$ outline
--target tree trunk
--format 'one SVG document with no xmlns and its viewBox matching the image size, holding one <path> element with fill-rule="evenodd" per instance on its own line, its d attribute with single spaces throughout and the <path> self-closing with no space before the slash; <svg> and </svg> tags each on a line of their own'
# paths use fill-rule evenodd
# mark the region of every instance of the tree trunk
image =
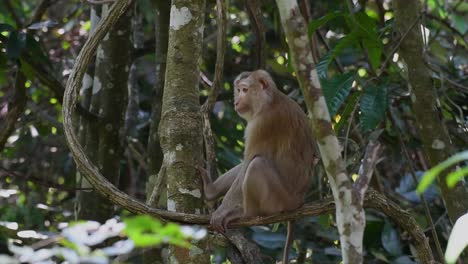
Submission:
<svg viewBox="0 0 468 264">
<path fill-rule="evenodd" d="M 203 152 L 202 117 L 200 112 L 199 93 L 199 66 L 202 48 L 205 6 L 205 0 L 173 0 L 170 13 L 169 42 L 161 118 L 159 129 L 161 144 L 164 155 L 164 159 L 161 171 L 166 174 L 167 184 L 167 209 L 171 211 L 201 214 L 203 207 L 201 184 L 197 167 L 203 164 Z M 210 254 L 204 251 L 202 243 L 197 243 L 189 249 L 174 247 L 170 247 L 170 263 L 209 263 Z"/>
<path fill-rule="evenodd" d="M 361 264 L 363 260 L 363 236 L 365 225 L 365 216 L 363 208 L 364 193 L 368 183 L 366 177 L 361 188 L 354 189 L 352 184 L 347 175 L 344 162 L 340 154 L 341 150 L 339 143 L 331 124 L 330 115 L 322 91 L 314 61 L 305 21 L 300 12 L 296 1 L 284 0 L 277 0 L 281 21 L 292 57 L 294 69 L 308 109 L 313 131 L 317 141 L 322 159 L 330 184 L 336 205 L 336 220 L 340 238 L 343 263 Z"/>
<path fill-rule="evenodd" d="M 396 29 L 400 34 L 403 39 L 400 46 L 400 53 L 407 65 L 408 73 L 408 80 L 411 87 L 411 97 L 415 118 L 422 142 L 425 155 L 431 168 L 446 159 L 453 153 L 453 147 L 446 127 L 441 117 L 443 117 L 437 107 L 439 100 L 431 79 L 430 73 L 426 67 L 424 58 L 422 33 L 421 31 L 420 14 L 421 10 L 418 1 L 414 0 L 397 0 L 393 2 L 394 4 Z M 468 191 L 464 181 L 460 181 L 454 189 L 449 189 L 446 183 L 446 174 L 441 174 L 438 178 L 438 182 L 441 192 L 450 220 L 454 223 L 459 217 L 467 212 L 468 208 Z"/>
<path fill-rule="evenodd" d="M 170 1 L 158 1 L 154 4 L 156 7 L 156 24 L 155 22 L 156 31 L 155 35 L 156 47 L 155 54 L 156 60 L 155 83 L 152 104 L 152 111 L 150 132 L 148 142 L 148 161 L 149 177 L 147 187 L 147 197 L 150 197 L 152 192 L 154 191 L 155 185 L 158 179 L 158 171 L 160 170 L 163 158 L 158 131 L 158 129 L 161 117 L 162 99 L 164 86 L 166 67 L 166 59 L 168 44 L 170 5 Z M 162 195 L 167 189 L 159 189 L 157 194 L 161 199 L 156 199 L 152 205 L 156 207 L 161 207 L 163 201 L 165 204 L 165 195 Z"/>
<path fill-rule="evenodd" d="M 132 48 L 131 41 L 131 12 L 127 12 L 116 25 L 108 34 L 106 38 L 102 41 L 96 56 L 96 68 L 93 86 L 93 100 L 91 109 L 99 116 L 99 120 L 95 124 L 91 124 L 91 128 L 87 134 L 87 146 L 90 157 L 96 158 L 98 167 L 104 176 L 112 183 L 117 184 L 119 180 L 120 172 L 119 167 L 122 156 L 121 135 L 124 124 L 125 110 L 127 103 L 127 84 L 130 65 L 130 52 Z M 113 211 L 114 205 L 105 198 L 96 192 L 88 193 L 84 193 L 83 197 L 82 212 L 79 216 L 87 219 L 91 219 L 100 221 L 104 221 L 113 215 Z M 108 13 L 108 4 L 102 6 L 102 15 Z"/>
</svg>

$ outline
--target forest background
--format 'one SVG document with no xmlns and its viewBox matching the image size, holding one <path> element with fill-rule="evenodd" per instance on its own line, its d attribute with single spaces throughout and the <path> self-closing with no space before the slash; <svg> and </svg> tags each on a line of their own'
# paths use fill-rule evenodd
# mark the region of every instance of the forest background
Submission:
<svg viewBox="0 0 468 264">
<path fill-rule="evenodd" d="M 207 225 L 210 208 L 204 204 L 197 164 L 204 162 L 213 175 L 221 174 L 242 161 L 244 123 L 232 108 L 233 80 L 240 72 L 263 68 L 271 73 L 279 89 L 310 111 L 316 106 L 310 98 L 301 71 L 297 71 L 301 50 L 290 45 L 292 33 L 283 15 L 291 1 L 154 1 L 148 0 L 124 1 L 5 0 L 0 3 L 0 252 L 0 259 L 11 261 L 67 260 L 153 263 L 164 260 L 182 263 L 262 263 L 272 263 L 281 258 L 286 226 L 276 223 L 295 218 L 296 233 L 291 258 L 296 263 L 338 263 L 350 253 L 340 248 L 345 234 L 338 232 L 332 192 L 328 168 L 317 166 L 303 209 L 270 219 L 257 219 L 238 223 L 249 227 L 225 237 L 206 232 L 190 224 Z M 316 70 L 329 112 L 330 124 L 339 143 L 344 174 L 351 182 L 369 173 L 367 197 L 360 200 L 366 211 L 362 258 L 365 263 L 426 263 L 434 258 L 442 263 L 454 222 L 468 211 L 468 192 L 461 178 L 467 172 L 466 165 L 454 173 L 438 173 L 436 182 L 426 187 L 423 197 L 415 190 L 425 171 L 452 157 L 452 163 L 467 160 L 468 132 L 468 81 L 467 24 L 468 4 L 463 1 L 342 0 L 320 1 L 299 0 L 297 17 L 303 18 L 308 50 L 312 54 L 311 72 Z M 163 225 L 154 218 L 134 217 L 134 213 L 153 217 L 187 226 Z M 327 160 L 326 145 L 319 141 L 322 158 Z M 466 239 L 456 244 L 461 248 L 468 243 Z M 89 222 L 73 223 L 79 220 L 92 220 L 102 223 Z M 312 127 L 317 118 L 312 114 Z"/>
</svg>

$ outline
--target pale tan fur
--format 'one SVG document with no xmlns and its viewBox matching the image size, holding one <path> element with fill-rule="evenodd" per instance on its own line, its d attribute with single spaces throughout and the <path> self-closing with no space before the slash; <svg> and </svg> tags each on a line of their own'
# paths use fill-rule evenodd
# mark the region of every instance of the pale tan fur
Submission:
<svg viewBox="0 0 468 264">
<path fill-rule="evenodd" d="M 245 118 L 248 122 L 245 132 L 245 142 L 244 161 L 214 182 L 210 180 L 209 175 L 202 173 L 206 198 L 212 200 L 226 194 L 220 206 L 212 215 L 211 223 L 214 229 L 224 233 L 230 222 L 243 216 L 253 216 L 268 215 L 298 208 L 303 204 L 304 198 L 316 159 L 312 135 L 308 120 L 306 115 L 297 103 L 279 91 L 269 74 L 261 69 L 256 71 L 241 73 L 234 82 L 235 107 L 241 117 Z"/>
</svg>

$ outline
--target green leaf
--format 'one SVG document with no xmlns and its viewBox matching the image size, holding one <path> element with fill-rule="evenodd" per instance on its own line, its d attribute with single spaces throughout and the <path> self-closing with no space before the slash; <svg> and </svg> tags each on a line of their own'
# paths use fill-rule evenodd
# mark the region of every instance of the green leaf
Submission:
<svg viewBox="0 0 468 264">
<path fill-rule="evenodd" d="M 463 35 L 465 34 L 468 29 L 468 25 L 465 17 L 455 14 L 451 14 L 450 17 L 450 19 L 454 27 L 455 28 Z"/>
<path fill-rule="evenodd" d="M 330 221 L 331 217 L 330 214 L 322 214 L 324 215 L 319 215 L 317 218 L 318 222 L 323 229 L 329 229 L 332 221 Z"/>
<path fill-rule="evenodd" d="M 384 119 L 385 114 L 388 104 L 388 91 L 386 85 L 376 86 L 368 85 L 370 86 L 365 87 L 360 101 L 361 116 L 360 118 L 362 129 L 365 133 L 366 132 L 373 129 Z"/>
<path fill-rule="evenodd" d="M 337 45 L 334 46 L 328 59 L 326 63 L 327 68 L 328 66 L 335 57 L 341 54 L 343 50 L 350 47 L 355 45 L 358 44 L 358 36 L 356 32 L 357 31 L 353 31 L 347 35 L 339 40 Z"/>
<path fill-rule="evenodd" d="M 309 35 L 311 35 L 320 27 L 325 24 L 329 21 L 341 16 L 346 16 L 346 13 L 345 13 L 338 11 L 334 11 L 336 12 L 326 14 L 326 15 L 309 23 L 309 25 L 308 29 Z"/>
<path fill-rule="evenodd" d="M 451 264 L 456 263 L 459 256 L 468 245 L 468 214 L 465 214 L 458 219 L 453 227 L 452 231 L 449 238 L 445 255 L 445 259 L 447 264 Z"/>
<path fill-rule="evenodd" d="M 361 94 L 362 93 L 356 92 L 351 95 L 349 100 L 341 114 L 341 118 L 338 123 L 334 126 L 334 130 L 336 131 L 340 131 L 343 125 L 346 123 L 357 103 Z"/>
<path fill-rule="evenodd" d="M 379 67 L 383 50 L 383 45 L 378 34 L 376 20 L 370 17 L 364 12 L 360 12 L 356 14 L 356 21 L 358 25 L 357 33 L 362 41 L 364 48 L 367 52 L 371 65 L 374 70 L 377 70 Z"/>
<path fill-rule="evenodd" d="M 446 160 L 440 163 L 425 173 L 420 182 L 417 188 L 417 192 L 420 193 L 424 192 L 440 173 L 446 169 L 462 161 L 467 160 L 468 160 L 468 151 L 463 151 L 452 156 Z M 458 175 L 454 176 L 451 177 L 458 177 Z"/>
<path fill-rule="evenodd" d="M 379 68 L 381 61 L 381 57 L 383 49 L 383 45 L 382 44 L 378 38 L 364 38 L 362 41 L 364 47 L 367 51 L 368 56 L 369 58 L 372 69 L 375 71 Z"/>
<path fill-rule="evenodd" d="M 447 183 L 448 187 L 452 188 L 464 177 L 468 175 L 468 167 L 463 167 L 451 173 L 447 176 Z"/>
<path fill-rule="evenodd" d="M 328 67 L 332 51 L 330 51 L 322 57 L 316 65 L 317 72 L 320 79 L 324 79 L 328 77 Z"/>
<path fill-rule="evenodd" d="M 347 97 L 352 87 L 353 82 L 355 78 L 354 72 L 351 72 L 340 75 L 333 76 L 331 79 L 320 79 L 322 85 L 323 91 L 327 104 L 329 111 L 331 116 L 334 116 Z"/>
<path fill-rule="evenodd" d="M 21 55 L 26 44 L 26 33 L 22 32 L 15 31 L 11 32 L 7 43 L 6 49 L 7 57 L 10 59 L 14 60 L 18 59 Z"/>
<path fill-rule="evenodd" d="M 168 223 L 167 225 L 163 226 L 161 222 L 158 220 L 146 215 L 143 215 L 125 219 L 123 221 L 126 225 L 124 232 L 134 242 L 136 247 L 145 247 L 157 245 L 163 243 L 168 243 L 173 244 L 178 246 L 187 247 L 191 245 L 186 241 L 184 234 L 181 231 L 179 225 L 172 223 Z"/>
</svg>

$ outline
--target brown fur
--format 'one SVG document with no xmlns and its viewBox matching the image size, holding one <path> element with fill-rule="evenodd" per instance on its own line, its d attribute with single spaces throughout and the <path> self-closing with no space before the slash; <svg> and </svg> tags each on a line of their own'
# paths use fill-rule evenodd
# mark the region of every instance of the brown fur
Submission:
<svg viewBox="0 0 468 264">
<path fill-rule="evenodd" d="M 236 111 L 248 121 L 245 133 L 245 142 L 244 161 L 212 183 L 207 173 L 202 173 L 206 200 L 213 200 L 225 194 L 221 205 L 212 215 L 211 224 L 216 231 L 224 232 L 230 222 L 244 216 L 253 216 L 268 215 L 298 208 L 302 205 L 315 162 L 315 154 L 312 134 L 309 126 L 307 117 L 297 103 L 279 91 L 268 73 L 262 70 L 241 73 L 234 82 Z"/>
</svg>

